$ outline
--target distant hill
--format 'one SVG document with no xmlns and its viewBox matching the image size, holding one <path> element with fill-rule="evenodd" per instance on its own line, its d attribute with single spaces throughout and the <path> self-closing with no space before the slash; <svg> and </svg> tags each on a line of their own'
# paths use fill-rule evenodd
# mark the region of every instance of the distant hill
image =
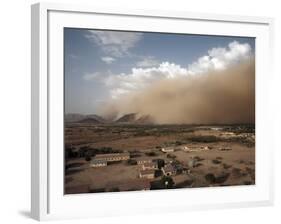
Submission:
<svg viewBox="0 0 281 224">
<path fill-rule="evenodd" d="M 105 121 L 105 119 L 100 116 L 93 114 L 88 115 L 78 114 L 73 113 L 71 114 L 66 114 L 65 117 L 65 122 L 71 122 L 75 123 L 79 122 L 86 123 L 88 121 L 90 123 L 104 123 Z"/>
<path fill-rule="evenodd" d="M 126 114 L 121 117 L 114 122 L 121 123 L 134 123 L 136 120 L 136 114 L 134 113 L 129 113 L 131 114 Z"/>
<path fill-rule="evenodd" d="M 88 117 L 89 118 L 86 118 L 82 120 L 78 121 L 78 123 L 85 123 L 98 124 L 103 123 L 98 120 L 97 119 Z"/>
<path fill-rule="evenodd" d="M 135 121 L 135 123 L 142 124 L 153 124 L 154 122 L 153 118 L 149 115 L 144 115 L 140 117 Z"/>
<path fill-rule="evenodd" d="M 89 123 L 93 124 L 112 123 L 116 123 L 135 124 L 153 124 L 154 122 L 151 116 L 149 115 L 138 116 L 136 113 L 132 113 L 126 114 L 114 121 L 110 120 L 107 120 L 100 116 L 95 114 L 91 114 L 85 115 L 76 113 L 72 113 L 70 114 L 66 114 L 65 117 L 65 122 L 72 123 Z"/>
<path fill-rule="evenodd" d="M 114 122 L 120 123 L 124 123 L 139 124 L 153 124 L 154 122 L 151 116 L 149 115 L 144 115 L 140 117 L 138 117 L 136 113 L 129 113 L 131 114 L 126 114 L 121 117 Z"/>
</svg>

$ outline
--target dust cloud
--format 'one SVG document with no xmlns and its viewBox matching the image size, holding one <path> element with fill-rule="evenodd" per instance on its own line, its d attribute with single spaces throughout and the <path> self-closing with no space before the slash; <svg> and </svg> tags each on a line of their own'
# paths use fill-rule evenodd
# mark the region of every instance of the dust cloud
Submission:
<svg viewBox="0 0 281 224">
<path fill-rule="evenodd" d="M 100 109 L 100 114 L 108 118 L 113 119 L 129 113 L 137 113 L 139 117 L 149 115 L 156 124 L 220 124 L 255 123 L 255 62 L 253 58 L 221 71 L 211 71 L 207 73 L 190 76 L 182 78 L 178 78 L 161 80 L 140 91 L 123 96 L 115 100 L 110 101 Z"/>
</svg>

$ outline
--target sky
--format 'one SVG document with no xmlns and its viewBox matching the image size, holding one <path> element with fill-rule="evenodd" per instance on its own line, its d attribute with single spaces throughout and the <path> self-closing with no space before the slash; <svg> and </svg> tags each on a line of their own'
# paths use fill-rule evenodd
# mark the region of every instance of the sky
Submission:
<svg viewBox="0 0 281 224">
<path fill-rule="evenodd" d="M 64 28 L 64 56 L 65 104 L 65 113 L 95 114 L 101 106 L 109 100 L 117 100 L 124 95 L 143 89 L 159 80 L 203 74 L 211 70 L 222 70 L 232 65 L 250 57 L 255 54 L 255 39 L 250 37 L 211 36 L 201 35 L 139 32 L 131 32 L 99 30 L 94 30 L 71 28 Z"/>
</svg>

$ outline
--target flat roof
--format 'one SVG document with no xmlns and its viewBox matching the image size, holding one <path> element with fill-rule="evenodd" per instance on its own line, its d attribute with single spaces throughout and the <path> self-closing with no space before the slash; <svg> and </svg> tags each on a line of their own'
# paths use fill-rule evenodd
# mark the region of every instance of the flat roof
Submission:
<svg viewBox="0 0 281 224">
<path fill-rule="evenodd" d="M 95 159 L 90 161 L 92 162 L 90 163 L 107 163 L 107 161 L 99 159 Z"/>
</svg>

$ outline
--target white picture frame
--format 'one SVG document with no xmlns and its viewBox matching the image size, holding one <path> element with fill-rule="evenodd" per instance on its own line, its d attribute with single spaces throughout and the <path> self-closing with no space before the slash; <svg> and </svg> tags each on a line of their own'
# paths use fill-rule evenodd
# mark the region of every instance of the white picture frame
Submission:
<svg viewBox="0 0 281 224">
<path fill-rule="evenodd" d="M 266 130 L 271 120 L 270 109 L 267 105 L 272 72 L 271 64 L 273 44 L 273 19 L 269 18 L 240 16 L 206 14 L 185 12 L 176 12 L 98 8 L 90 6 L 39 3 L 32 6 L 32 129 L 32 162 L 31 175 L 32 179 L 31 188 L 31 214 L 34 219 L 41 220 L 121 215 L 146 213 L 183 211 L 195 209 L 200 209 L 240 207 L 271 205 L 273 201 L 273 149 L 270 132 Z M 245 186 L 193 189 L 170 190 L 142 192 L 130 192 L 72 195 L 63 195 L 63 150 L 62 146 L 63 120 L 63 27 L 90 28 L 96 28 L 120 30 L 151 31 L 190 33 L 216 35 L 251 36 L 256 38 L 256 184 L 252 186 Z"/>
</svg>

